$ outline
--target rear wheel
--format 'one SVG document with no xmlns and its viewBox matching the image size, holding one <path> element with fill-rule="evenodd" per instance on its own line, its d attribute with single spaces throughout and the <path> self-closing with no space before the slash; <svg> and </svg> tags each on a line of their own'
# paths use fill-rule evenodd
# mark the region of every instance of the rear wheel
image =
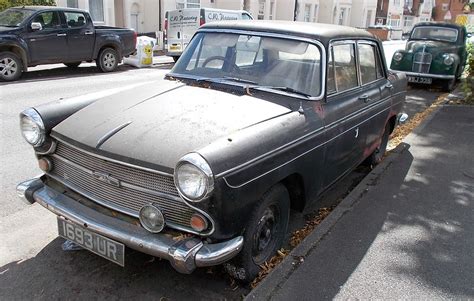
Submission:
<svg viewBox="0 0 474 301">
<path fill-rule="evenodd" d="M 365 161 L 366 165 L 373 166 L 377 165 L 378 164 L 382 161 L 384 154 L 385 154 L 389 139 L 391 127 L 389 123 L 387 123 L 385 127 L 384 132 L 382 136 L 381 142 L 380 144 L 374 151 Z"/>
<path fill-rule="evenodd" d="M 244 245 L 242 250 L 237 257 L 225 265 L 227 272 L 235 279 L 245 282 L 250 282 L 257 276 L 260 270 L 260 266 L 273 257 L 277 250 L 281 247 L 287 231 L 289 219 L 290 207 L 290 201 L 288 192 L 284 185 L 277 184 L 264 194 L 253 213 L 248 221 L 244 235 Z"/>
<path fill-rule="evenodd" d="M 74 62 L 70 63 L 64 63 L 64 65 L 65 65 L 69 68 L 76 68 L 82 63 L 80 62 Z"/>
<path fill-rule="evenodd" d="M 106 48 L 102 50 L 101 50 L 99 54 L 99 56 L 96 63 L 97 63 L 98 68 L 103 72 L 110 72 L 114 71 L 117 67 L 119 62 L 119 58 L 118 54 L 116 50 L 112 48 Z"/>
<path fill-rule="evenodd" d="M 0 55 L 0 80 L 5 81 L 13 81 L 18 79 L 22 75 L 23 67 L 21 59 L 13 52 L 2 52 Z"/>
</svg>

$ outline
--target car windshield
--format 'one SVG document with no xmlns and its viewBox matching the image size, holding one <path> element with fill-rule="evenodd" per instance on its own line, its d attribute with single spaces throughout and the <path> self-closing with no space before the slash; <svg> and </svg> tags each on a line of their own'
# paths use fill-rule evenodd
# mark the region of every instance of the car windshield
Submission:
<svg viewBox="0 0 474 301">
<path fill-rule="evenodd" d="M 256 88 L 261 87 L 308 96 L 318 96 L 321 92 L 321 71 L 320 62 L 321 56 L 320 49 L 316 46 L 307 42 L 280 38 L 266 37 L 255 35 L 227 33 L 209 33 L 201 32 L 196 35 L 172 70 L 170 75 L 177 76 L 182 75 L 187 78 L 194 78 L 198 80 L 222 80 L 244 84 L 249 84 Z"/>
<path fill-rule="evenodd" d="M 34 13 L 34 11 L 33 10 L 21 9 L 16 9 L 12 8 L 14 9 L 8 9 L 2 12 L 0 12 L 0 26 L 12 27 L 16 27 L 21 25 L 26 19 Z"/>
<path fill-rule="evenodd" d="M 449 42 L 456 42 L 458 35 L 458 31 L 457 29 L 441 27 L 425 26 L 421 26 L 413 29 L 412 36 L 411 34 L 411 39 L 416 39 L 437 40 Z"/>
</svg>

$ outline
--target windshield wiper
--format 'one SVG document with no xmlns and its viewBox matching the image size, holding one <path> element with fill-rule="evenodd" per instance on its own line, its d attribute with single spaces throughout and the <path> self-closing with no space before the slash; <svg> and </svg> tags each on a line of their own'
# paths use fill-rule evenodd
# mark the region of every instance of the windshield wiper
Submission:
<svg viewBox="0 0 474 301">
<path fill-rule="evenodd" d="M 255 85 L 260 85 L 257 82 L 250 80 L 234 77 L 228 76 L 223 76 L 222 79 L 234 81 L 242 83 L 245 83 Z"/>
<path fill-rule="evenodd" d="M 309 94 L 295 89 L 290 87 L 284 86 L 260 86 L 254 88 L 261 88 L 277 90 L 285 92 L 287 92 L 304 96 L 308 98 L 312 97 L 313 96 Z"/>
</svg>

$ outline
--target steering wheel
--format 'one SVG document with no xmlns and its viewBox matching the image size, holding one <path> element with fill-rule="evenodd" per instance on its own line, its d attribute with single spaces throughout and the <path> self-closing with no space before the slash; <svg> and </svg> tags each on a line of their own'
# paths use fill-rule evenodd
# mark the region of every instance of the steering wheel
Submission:
<svg viewBox="0 0 474 301">
<path fill-rule="evenodd" d="M 232 68 L 237 70 L 239 69 L 237 65 L 235 63 L 231 63 L 229 59 L 222 56 L 213 56 L 209 57 L 203 62 L 202 67 L 205 68 L 208 63 L 212 61 L 217 60 L 223 61 L 223 64 L 227 62 L 232 64 Z"/>
</svg>

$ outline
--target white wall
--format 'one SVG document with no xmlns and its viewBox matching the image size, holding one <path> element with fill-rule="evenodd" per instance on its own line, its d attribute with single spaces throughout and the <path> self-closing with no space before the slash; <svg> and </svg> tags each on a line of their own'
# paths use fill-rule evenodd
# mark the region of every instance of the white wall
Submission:
<svg viewBox="0 0 474 301">
<path fill-rule="evenodd" d="M 319 22 L 322 23 L 338 24 L 340 15 L 342 10 L 345 10 L 345 15 L 342 21 L 342 25 L 346 25 L 349 26 L 351 22 L 352 4 L 352 0 L 323 0 L 320 3 Z"/>
<path fill-rule="evenodd" d="M 94 21 L 95 24 L 104 25 L 115 26 L 114 0 L 93 0 L 96 1 L 103 1 L 104 15 L 104 21 Z M 83 9 L 89 11 L 89 0 L 78 0 L 78 8 Z M 56 0 L 56 2 L 57 6 L 62 7 L 67 7 L 67 0 Z"/>
<path fill-rule="evenodd" d="M 374 25 L 377 6 L 377 0 L 352 0 L 351 19 L 350 26 L 362 28 L 366 28 L 372 25 Z"/>
</svg>

